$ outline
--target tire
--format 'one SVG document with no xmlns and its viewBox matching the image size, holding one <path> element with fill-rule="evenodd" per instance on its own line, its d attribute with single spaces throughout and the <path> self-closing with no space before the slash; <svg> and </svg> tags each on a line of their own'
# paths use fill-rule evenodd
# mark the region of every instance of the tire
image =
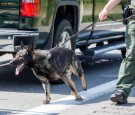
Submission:
<svg viewBox="0 0 135 115">
<path fill-rule="evenodd" d="M 72 27 L 69 21 L 65 19 L 64 19 L 60 21 L 56 26 L 54 34 L 54 38 L 53 47 L 54 47 L 59 44 L 59 45 L 65 42 L 63 41 L 66 40 L 74 34 Z M 75 51 L 76 44 L 76 40 L 77 39 L 73 38 L 71 39 L 66 42 L 64 46 L 61 46 L 67 48 L 68 48 L 74 51 Z M 50 83 L 55 84 L 60 84 L 64 83 L 61 79 L 57 79 L 55 80 L 51 80 Z"/>
<path fill-rule="evenodd" d="M 66 40 L 74 34 L 72 27 L 69 21 L 65 19 L 64 19 L 58 23 L 58 26 L 57 24 L 55 30 L 54 34 L 54 38 L 53 47 L 54 47 L 58 44 L 64 43 L 65 39 Z M 73 50 L 74 52 L 75 50 L 76 42 L 75 38 L 72 38 L 66 42 L 64 46 L 61 47 L 65 47 Z"/>
</svg>

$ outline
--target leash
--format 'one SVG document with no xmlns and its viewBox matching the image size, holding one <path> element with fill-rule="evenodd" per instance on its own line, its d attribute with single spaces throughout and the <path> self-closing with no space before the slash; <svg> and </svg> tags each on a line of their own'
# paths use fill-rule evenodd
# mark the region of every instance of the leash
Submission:
<svg viewBox="0 0 135 115">
<path fill-rule="evenodd" d="M 83 29 L 79 31 L 66 40 L 65 41 L 62 45 L 64 44 L 69 40 L 73 38 L 79 34 L 81 32 L 92 26 L 101 20 L 98 20 L 100 19 L 97 20 L 91 24 L 87 26 Z"/>
<path fill-rule="evenodd" d="M 135 18 L 135 15 L 132 15 L 128 17 L 120 20 L 117 20 L 111 17 L 112 16 L 107 16 L 108 18 L 116 22 L 121 22 L 126 21 L 132 18 L 134 19 L 135 19 L 134 16 Z"/>
<path fill-rule="evenodd" d="M 64 46 L 64 44 L 69 40 L 73 38 L 79 34 L 81 32 L 87 29 L 92 26 L 98 22 L 100 22 L 100 20 L 98 19 L 91 24 L 87 26 L 83 29 L 79 31 L 66 40 L 65 39 L 64 43 L 58 44 L 57 43 L 56 47 L 63 46 Z M 109 16 L 106 16 L 113 21 L 118 22 L 122 22 L 128 20 L 132 18 L 135 19 L 135 15 L 132 15 L 128 17 L 120 20 L 117 20 Z"/>
<path fill-rule="evenodd" d="M 81 32 L 87 29 L 95 24 L 101 20 L 98 19 L 91 24 L 87 26 L 73 35 L 71 37 L 64 41 L 65 42 L 59 45 L 58 43 L 56 46 L 56 47 L 60 46 L 64 46 L 65 43 L 69 40 L 73 38 L 79 34 Z"/>
</svg>

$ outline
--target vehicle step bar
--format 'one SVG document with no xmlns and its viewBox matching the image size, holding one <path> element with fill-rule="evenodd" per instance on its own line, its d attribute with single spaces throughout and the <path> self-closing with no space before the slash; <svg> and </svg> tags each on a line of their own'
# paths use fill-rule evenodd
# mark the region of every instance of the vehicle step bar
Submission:
<svg viewBox="0 0 135 115">
<path fill-rule="evenodd" d="M 106 41 L 114 39 L 124 39 L 124 32 L 116 32 L 113 31 L 109 32 L 98 32 L 94 34 L 93 33 L 93 37 L 92 35 L 90 39 L 90 33 L 86 32 L 81 34 L 81 36 L 78 36 L 77 41 L 76 39 L 76 43 L 77 47 L 86 45 L 94 43 L 103 42 L 101 41 Z"/>
<path fill-rule="evenodd" d="M 85 50 L 82 52 L 84 55 L 93 57 L 94 56 L 102 53 L 116 49 L 120 49 L 125 47 L 125 43 L 123 42 L 116 42 L 114 43 L 110 43 L 106 45 L 100 46 L 94 48 L 90 48 Z"/>
</svg>

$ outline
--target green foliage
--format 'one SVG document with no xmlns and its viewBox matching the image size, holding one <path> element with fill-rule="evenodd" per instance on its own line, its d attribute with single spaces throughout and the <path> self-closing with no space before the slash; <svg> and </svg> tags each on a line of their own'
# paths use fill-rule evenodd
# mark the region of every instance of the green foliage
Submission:
<svg viewBox="0 0 135 115">
<path fill-rule="evenodd" d="M 86 3 L 92 3 L 94 1 L 92 0 L 83 0 L 85 4 Z M 95 2 L 103 2 L 107 3 L 109 1 L 107 0 L 98 0 Z M 127 0 L 122 0 L 121 3 L 123 4 L 127 4 Z"/>
<path fill-rule="evenodd" d="M 82 22 L 84 23 L 88 22 L 92 22 L 93 20 L 92 21 L 92 16 L 90 15 L 85 15 L 83 18 Z M 117 20 L 122 19 L 122 14 L 120 13 L 116 13 L 118 14 L 109 14 L 109 16 L 110 16 Z M 98 18 L 98 15 L 95 15 L 95 20 L 99 19 Z M 106 20 L 110 20 L 108 17 Z"/>
<path fill-rule="evenodd" d="M 93 0 L 84 0 L 84 3 L 92 3 Z"/>
<path fill-rule="evenodd" d="M 92 0 L 84 0 L 84 3 L 92 3 L 94 1 Z M 97 0 L 97 2 L 108 2 L 108 0 Z"/>
</svg>

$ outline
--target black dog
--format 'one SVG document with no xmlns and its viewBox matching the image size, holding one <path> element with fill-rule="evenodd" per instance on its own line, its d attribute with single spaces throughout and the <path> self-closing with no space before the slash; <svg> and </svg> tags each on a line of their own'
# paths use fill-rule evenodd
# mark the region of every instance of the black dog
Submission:
<svg viewBox="0 0 135 115">
<path fill-rule="evenodd" d="M 75 100 L 77 101 L 81 101 L 83 100 L 80 95 L 79 95 L 74 83 L 71 78 L 71 74 L 73 73 L 74 74 L 81 79 L 83 89 L 86 90 L 87 90 L 87 88 L 84 75 L 81 64 L 79 61 L 79 60 L 73 51 L 69 49 L 60 47 L 57 47 L 50 50 L 34 50 L 33 48 L 33 44 L 29 44 L 29 45 L 26 49 L 23 44 L 22 42 L 20 51 L 18 51 L 15 57 L 10 63 L 12 65 L 17 65 L 15 74 L 18 75 L 23 69 L 26 66 L 32 69 L 32 70 L 37 78 L 41 81 L 46 95 L 46 100 L 42 103 L 46 104 L 50 103 L 51 98 L 50 95 L 50 85 L 49 80 L 58 79 L 58 78 L 63 80 L 71 89 L 72 92 L 75 96 Z"/>
</svg>

